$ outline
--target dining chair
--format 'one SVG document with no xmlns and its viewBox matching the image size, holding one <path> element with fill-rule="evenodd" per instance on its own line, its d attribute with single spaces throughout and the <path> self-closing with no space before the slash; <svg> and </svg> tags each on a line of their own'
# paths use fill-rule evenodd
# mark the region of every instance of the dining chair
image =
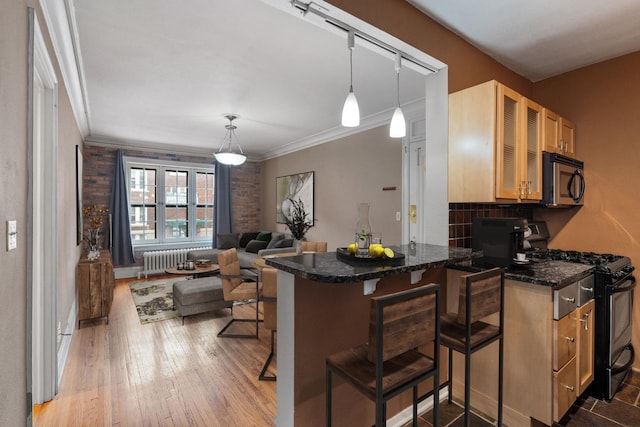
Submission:
<svg viewBox="0 0 640 427">
<path fill-rule="evenodd" d="M 218 254 L 218 263 L 220 270 L 220 276 L 222 284 L 224 300 L 234 302 L 247 301 L 251 301 L 255 300 L 255 319 L 241 318 L 235 318 L 233 314 L 233 305 L 231 308 L 232 319 L 218 332 L 217 336 L 221 337 L 240 338 L 258 338 L 259 310 L 258 304 L 262 286 L 256 275 L 240 269 L 236 248 L 232 248 Z M 242 334 L 226 332 L 229 327 L 236 322 L 242 323 L 251 322 L 255 322 L 255 334 Z"/>
<path fill-rule="evenodd" d="M 277 268 L 266 267 L 261 270 L 262 284 L 262 293 L 260 300 L 263 304 L 264 327 L 270 331 L 270 352 L 262 369 L 259 375 L 259 380 L 268 381 L 276 381 L 277 375 L 267 375 L 266 373 L 272 361 L 275 352 L 274 341 L 275 335 L 277 331 Z"/>
<path fill-rule="evenodd" d="M 310 251 L 320 253 L 326 253 L 327 251 L 327 242 L 315 241 L 302 241 L 301 244 L 301 249 L 303 252 L 306 251 Z"/>
</svg>

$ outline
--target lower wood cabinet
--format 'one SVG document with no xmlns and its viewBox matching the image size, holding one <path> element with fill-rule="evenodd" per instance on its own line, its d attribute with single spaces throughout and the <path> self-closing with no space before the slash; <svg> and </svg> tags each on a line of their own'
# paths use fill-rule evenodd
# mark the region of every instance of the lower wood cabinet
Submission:
<svg viewBox="0 0 640 427">
<path fill-rule="evenodd" d="M 77 316 L 79 328 L 81 321 L 103 317 L 106 317 L 108 322 L 108 317 L 113 299 L 113 291 L 115 283 L 112 261 L 110 253 L 106 250 L 102 250 L 98 259 L 90 262 L 85 255 L 79 261 L 76 274 L 77 301 L 78 311 Z"/>
</svg>

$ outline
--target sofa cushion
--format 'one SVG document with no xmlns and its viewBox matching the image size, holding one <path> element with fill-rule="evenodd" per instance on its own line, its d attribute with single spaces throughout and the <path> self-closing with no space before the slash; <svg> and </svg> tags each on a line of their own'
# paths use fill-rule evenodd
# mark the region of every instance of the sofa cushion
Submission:
<svg viewBox="0 0 640 427">
<path fill-rule="evenodd" d="M 246 247 L 245 251 L 249 253 L 255 253 L 257 254 L 259 250 L 264 249 L 267 247 L 268 243 L 267 241 L 253 240 L 251 240 L 246 246 Z"/>
<path fill-rule="evenodd" d="M 293 245 L 293 239 L 282 239 L 278 241 L 274 247 L 275 248 L 281 248 L 292 247 Z"/>
<path fill-rule="evenodd" d="M 250 241 L 255 239 L 258 236 L 259 232 L 246 232 L 241 235 L 238 246 L 241 248 L 245 248 Z"/>
<path fill-rule="evenodd" d="M 271 235 L 271 239 L 268 244 L 266 249 L 270 249 L 274 248 L 277 243 L 281 240 L 284 239 L 284 233 L 276 232 L 272 232 Z"/>
<path fill-rule="evenodd" d="M 227 234 L 217 234 L 216 238 L 217 240 L 217 249 L 227 249 L 234 248 L 238 247 L 239 239 L 239 233 L 229 233 Z"/>
<path fill-rule="evenodd" d="M 272 238 L 272 233 L 270 232 L 262 231 L 256 236 L 255 240 L 269 242 Z"/>
</svg>

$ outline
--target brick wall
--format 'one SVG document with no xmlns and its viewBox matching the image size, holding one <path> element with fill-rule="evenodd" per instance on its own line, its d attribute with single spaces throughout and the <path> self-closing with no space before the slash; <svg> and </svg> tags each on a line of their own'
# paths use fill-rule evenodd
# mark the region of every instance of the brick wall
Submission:
<svg viewBox="0 0 640 427">
<path fill-rule="evenodd" d="M 522 205 L 504 205 L 473 203 L 449 203 L 449 247 L 457 247 L 472 248 L 472 218 L 477 217 L 492 217 L 496 218 L 509 217 L 522 217 L 532 221 L 533 208 Z"/>
<path fill-rule="evenodd" d="M 232 202 L 233 228 L 234 232 L 239 232 L 259 230 L 260 206 L 260 164 L 256 162 L 247 162 L 240 166 L 233 167 L 231 172 L 232 186 Z M 83 206 L 100 205 L 109 206 L 111 193 L 116 154 L 116 148 L 85 145 L 83 149 Z M 194 156 L 133 150 L 123 150 L 126 156 L 173 161 L 180 161 L 192 163 L 213 164 L 213 156 Z M 136 258 L 139 265 L 141 256 L 136 252 Z M 88 228 L 86 219 L 84 225 L 84 231 L 87 232 Z"/>
</svg>

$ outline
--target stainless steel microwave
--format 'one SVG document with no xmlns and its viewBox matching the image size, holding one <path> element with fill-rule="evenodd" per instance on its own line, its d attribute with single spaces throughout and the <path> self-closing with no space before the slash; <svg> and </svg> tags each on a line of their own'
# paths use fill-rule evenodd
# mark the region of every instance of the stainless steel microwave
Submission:
<svg viewBox="0 0 640 427">
<path fill-rule="evenodd" d="M 583 205 L 586 184 L 583 172 L 584 166 L 583 162 L 561 155 L 554 153 L 543 153 L 543 197 L 542 204 L 548 207 L 566 207 Z"/>
</svg>

